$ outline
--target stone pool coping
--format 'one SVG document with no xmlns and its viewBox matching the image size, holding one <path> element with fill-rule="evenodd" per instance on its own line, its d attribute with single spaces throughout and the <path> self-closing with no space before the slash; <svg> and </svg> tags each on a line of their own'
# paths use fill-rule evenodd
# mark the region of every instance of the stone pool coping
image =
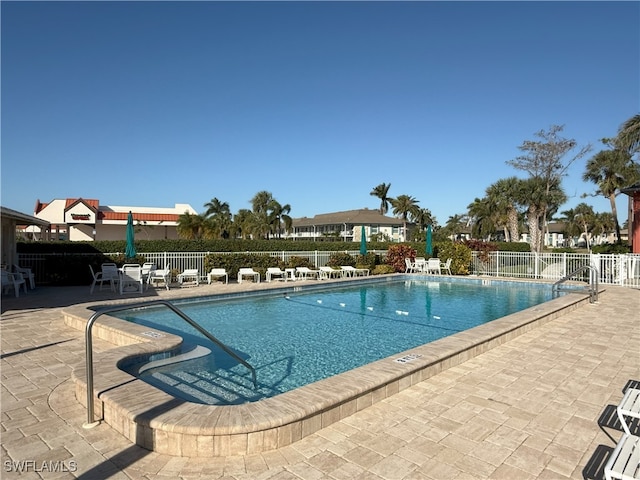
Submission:
<svg viewBox="0 0 640 480">
<path fill-rule="evenodd" d="M 105 315 L 94 324 L 93 335 L 117 346 L 94 356 L 94 396 L 96 420 L 102 420 L 133 442 L 147 449 L 168 455 L 204 457 L 251 454 L 284 447 L 453 366 L 457 365 L 552 320 L 589 302 L 589 295 L 581 292 L 569 294 L 468 330 L 270 398 L 241 405 L 203 405 L 176 398 L 121 370 L 117 365 L 179 347 L 181 337 L 161 332 L 162 336 L 149 335 L 150 328 Z M 99 302 L 74 306 L 63 310 L 66 325 L 83 330 Z M 86 407 L 86 371 L 84 362 L 72 371 L 77 400 Z M 312 290 L 320 283 L 307 282 L 302 286 L 278 288 L 270 292 Z M 366 279 L 352 279 L 349 283 L 371 282 Z M 503 281 L 498 279 L 482 279 L 491 283 Z M 448 277 L 434 277 L 446 281 Z"/>
</svg>

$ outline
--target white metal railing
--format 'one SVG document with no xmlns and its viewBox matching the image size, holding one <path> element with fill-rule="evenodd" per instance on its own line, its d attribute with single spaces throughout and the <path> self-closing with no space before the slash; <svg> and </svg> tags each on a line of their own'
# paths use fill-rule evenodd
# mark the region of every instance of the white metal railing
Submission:
<svg viewBox="0 0 640 480">
<path fill-rule="evenodd" d="M 473 251 L 470 273 L 477 275 L 538 279 L 559 280 L 569 273 L 586 265 L 592 266 L 598 274 L 599 284 L 628 286 L 640 289 L 640 254 L 602 254 L 556 253 L 504 252 L 491 252 L 486 258 Z M 197 268 L 201 274 L 205 275 L 204 258 L 211 253 L 222 254 L 232 254 L 240 252 L 154 252 L 141 254 L 148 261 L 154 263 L 161 268 L 168 263 L 172 269 L 183 271 L 189 268 Z M 268 255 L 278 258 L 284 262 L 288 262 L 292 256 L 305 258 L 316 267 L 325 266 L 334 251 L 272 251 L 270 252 L 243 252 Z M 36 277 L 36 282 L 42 282 L 47 276 L 45 271 L 47 258 L 54 257 L 64 258 L 65 254 L 29 254 L 19 253 L 18 258 L 20 266 L 31 268 Z M 384 259 L 387 250 L 379 250 L 370 252 L 380 255 Z M 359 250 L 340 251 L 355 256 L 359 255 Z M 584 280 L 589 280 L 586 272 Z"/>
<path fill-rule="evenodd" d="M 593 254 L 571 253 L 541 253 L 519 252 L 491 252 L 486 257 L 477 252 L 472 252 L 472 274 L 491 276 L 558 280 L 570 273 L 584 266 L 591 266 L 597 274 L 599 283 L 607 285 L 619 285 L 640 288 L 640 254 Z M 588 272 L 583 272 L 584 276 L 581 280 L 588 281 Z"/>
</svg>

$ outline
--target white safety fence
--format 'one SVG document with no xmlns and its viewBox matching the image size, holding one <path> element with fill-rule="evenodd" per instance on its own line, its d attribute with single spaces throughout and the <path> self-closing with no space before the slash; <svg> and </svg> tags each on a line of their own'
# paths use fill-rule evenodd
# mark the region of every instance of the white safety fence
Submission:
<svg viewBox="0 0 640 480">
<path fill-rule="evenodd" d="M 640 289 L 640 254 L 593 254 L 571 253 L 540 253 L 518 252 L 492 252 L 487 255 L 483 255 L 478 252 L 473 252 L 472 261 L 472 273 L 478 275 L 486 275 L 490 276 L 558 280 L 585 266 L 592 266 L 598 274 L 599 284 L 628 286 Z M 588 276 L 589 272 L 583 272 L 582 276 Z M 586 281 L 587 278 L 577 277 Z"/>
<path fill-rule="evenodd" d="M 470 273 L 477 275 L 520 278 L 558 280 L 586 265 L 590 265 L 598 272 L 600 284 L 626 286 L 640 288 L 640 254 L 603 254 L 557 253 L 503 252 L 492 252 L 485 256 L 477 252 L 473 252 Z M 204 263 L 206 256 L 212 254 L 231 255 L 236 253 L 263 254 L 278 258 L 286 263 L 292 257 L 305 258 L 316 267 L 325 266 L 334 251 L 273 251 L 271 252 L 166 252 L 140 253 L 147 261 L 155 263 L 160 269 L 168 264 L 170 268 L 179 271 L 196 268 L 202 275 L 206 274 Z M 64 257 L 64 254 L 18 254 L 19 264 L 24 267 L 31 268 L 36 277 L 36 282 L 42 282 L 47 277 L 46 266 L 48 257 Z M 359 250 L 338 252 L 347 253 L 353 256 L 359 256 Z M 387 250 L 370 252 L 380 255 L 383 260 Z M 119 254 L 104 254 L 108 256 Z"/>
</svg>

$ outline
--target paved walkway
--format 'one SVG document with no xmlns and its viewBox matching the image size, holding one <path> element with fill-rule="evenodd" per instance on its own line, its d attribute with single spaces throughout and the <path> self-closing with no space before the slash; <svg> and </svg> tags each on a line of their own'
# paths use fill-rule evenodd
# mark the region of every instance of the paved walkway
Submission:
<svg viewBox="0 0 640 480">
<path fill-rule="evenodd" d="M 1 414 L 2 463 L 0 477 L 4 479 L 218 479 L 486 479 L 591 479 L 602 478 L 602 466 L 622 432 L 614 411 L 626 385 L 640 381 L 640 291 L 609 286 L 598 304 L 585 306 L 457 367 L 448 370 L 287 447 L 262 454 L 207 459 L 171 457 L 150 452 L 135 446 L 104 423 L 89 431 L 82 428 L 86 412 L 75 399 L 69 375 L 73 366 L 84 361 L 83 333 L 65 326 L 59 311 L 72 303 L 113 298 L 108 290 L 88 297 L 88 288 L 41 288 L 17 298 L 2 297 Z M 185 294 L 179 291 L 159 292 L 162 297 Z M 96 350 L 110 347 L 105 342 L 96 341 Z"/>
</svg>

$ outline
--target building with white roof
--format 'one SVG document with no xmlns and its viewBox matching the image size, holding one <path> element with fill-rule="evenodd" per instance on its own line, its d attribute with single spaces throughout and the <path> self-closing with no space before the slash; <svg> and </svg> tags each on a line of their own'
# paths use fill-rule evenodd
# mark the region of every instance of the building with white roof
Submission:
<svg viewBox="0 0 640 480">
<path fill-rule="evenodd" d="M 43 203 L 38 200 L 34 210 L 34 216 L 49 223 L 49 231 L 46 236 L 38 227 L 31 227 L 31 234 L 34 239 L 47 238 L 54 240 L 87 241 L 100 240 L 122 240 L 126 238 L 126 228 L 128 213 L 132 212 L 137 240 L 178 239 L 177 228 L 179 217 L 186 213 L 197 215 L 196 211 L 188 204 L 177 204 L 173 207 L 166 208 L 127 206 L 115 206 L 101 205 L 97 199 L 68 198 L 66 199 L 55 199 L 48 203 Z"/>
</svg>

